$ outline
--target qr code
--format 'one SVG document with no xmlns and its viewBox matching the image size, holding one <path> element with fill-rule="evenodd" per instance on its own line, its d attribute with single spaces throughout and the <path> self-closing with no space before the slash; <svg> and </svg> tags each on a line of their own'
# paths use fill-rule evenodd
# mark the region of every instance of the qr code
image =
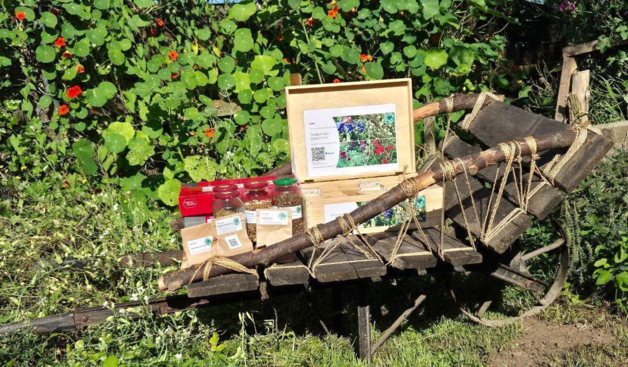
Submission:
<svg viewBox="0 0 628 367">
<path fill-rule="evenodd" d="M 241 247 L 242 247 L 242 243 L 239 240 L 236 234 L 233 236 L 225 237 L 225 239 L 230 249 L 235 249 Z"/>
<path fill-rule="evenodd" d="M 312 161 L 315 162 L 324 161 L 325 159 L 325 147 L 313 147 L 315 148 L 311 148 L 312 156 Z"/>
</svg>

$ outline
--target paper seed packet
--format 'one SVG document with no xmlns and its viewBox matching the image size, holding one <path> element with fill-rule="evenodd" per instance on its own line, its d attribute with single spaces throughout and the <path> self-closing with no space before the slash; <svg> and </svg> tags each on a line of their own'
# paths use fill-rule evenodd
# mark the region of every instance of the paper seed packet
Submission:
<svg viewBox="0 0 628 367">
<path fill-rule="evenodd" d="M 219 255 L 228 257 L 252 251 L 253 249 L 253 245 L 247 234 L 245 226 L 245 219 L 244 214 L 240 213 L 237 214 L 219 218 L 214 218 L 211 224 L 213 227 L 216 238 L 220 247 Z"/>
<path fill-rule="evenodd" d="M 284 209 L 259 209 L 256 211 L 257 235 L 257 248 L 267 247 L 292 237 L 292 210 L 288 208 Z M 295 258 L 294 254 L 289 254 L 278 259 L 275 263 L 286 263 L 293 262 Z"/>
<path fill-rule="evenodd" d="M 202 224 L 185 228 L 181 231 L 185 256 L 184 260 L 181 265 L 183 269 L 193 265 L 202 263 L 215 256 L 218 251 L 218 247 L 211 223 Z"/>
</svg>

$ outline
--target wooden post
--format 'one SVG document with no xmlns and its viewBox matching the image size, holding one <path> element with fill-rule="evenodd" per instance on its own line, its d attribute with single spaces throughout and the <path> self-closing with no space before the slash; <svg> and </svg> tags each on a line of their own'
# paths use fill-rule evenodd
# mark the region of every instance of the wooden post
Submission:
<svg viewBox="0 0 628 367">
<path fill-rule="evenodd" d="M 571 78 L 571 93 L 575 95 L 579 103 L 579 116 L 578 116 L 580 123 L 586 123 L 589 119 L 589 115 L 588 117 L 590 94 L 589 88 L 590 80 L 590 73 L 589 69 L 584 71 L 578 71 L 574 73 Z M 574 121 L 570 121 L 570 123 L 574 123 Z"/>
<path fill-rule="evenodd" d="M 555 115 L 555 119 L 562 122 L 568 117 L 567 110 L 567 98 L 570 90 L 571 78 L 572 74 L 577 70 L 577 64 L 575 58 L 567 55 L 563 53 L 563 63 L 561 76 L 558 94 L 557 99 L 557 106 Z"/>
<path fill-rule="evenodd" d="M 426 158 L 436 153 L 436 149 L 435 124 L 435 116 L 431 116 L 424 119 L 424 153 L 423 157 Z"/>
<path fill-rule="evenodd" d="M 368 283 L 361 283 L 358 287 L 358 346 L 359 358 L 371 364 L 371 349 L 370 326 L 370 309 L 368 297 Z"/>
</svg>

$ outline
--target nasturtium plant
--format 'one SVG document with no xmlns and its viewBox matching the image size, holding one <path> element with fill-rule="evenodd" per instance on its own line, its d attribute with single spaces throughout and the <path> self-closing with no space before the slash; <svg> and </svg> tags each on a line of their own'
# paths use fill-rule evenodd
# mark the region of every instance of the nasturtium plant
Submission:
<svg viewBox="0 0 628 367">
<path fill-rule="evenodd" d="M 52 170 L 88 176 L 90 180 L 117 180 L 122 188 L 174 205 L 182 182 L 258 175 L 290 159 L 284 88 L 290 84 L 291 74 L 300 73 L 304 84 L 400 78 L 412 78 L 415 106 L 458 92 L 510 88 L 511 78 L 517 78 L 499 57 L 506 44 L 492 20 L 501 16 L 495 0 L 384 0 L 380 2 L 341 0 L 334 2 L 286 0 L 244 1 L 233 4 L 215 4 L 205 1 L 182 2 L 167 0 L 54 0 L 36 5 L 31 1 L 3 1 L 4 12 L 0 15 L 0 72 L 9 79 L 0 81 L 0 156 L 7 157 L 3 164 L 14 173 L 26 169 L 36 177 Z M 422 139 L 421 125 L 417 125 L 417 143 Z M 22 20 L 15 16 L 17 10 L 25 13 Z"/>
</svg>

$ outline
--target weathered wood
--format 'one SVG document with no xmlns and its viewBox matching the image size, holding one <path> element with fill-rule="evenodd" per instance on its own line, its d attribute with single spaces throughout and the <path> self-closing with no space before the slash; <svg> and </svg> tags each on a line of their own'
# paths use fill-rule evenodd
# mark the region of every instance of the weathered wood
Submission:
<svg viewBox="0 0 628 367">
<path fill-rule="evenodd" d="M 571 93 L 575 95 L 578 101 L 579 105 L 579 121 L 570 121 L 572 124 L 576 122 L 582 123 L 586 123 L 589 119 L 588 113 L 589 109 L 589 105 L 590 93 L 589 89 L 590 79 L 590 70 L 585 70 L 583 71 L 577 71 L 572 74 L 571 87 Z"/>
<path fill-rule="evenodd" d="M 306 266 L 299 260 L 296 258 L 294 262 L 283 264 L 275 264 L 265 269 L 264 272 L 265 276 L 272 286 L 303 285 L 309 284 L 310 274 Z"/>
<path fill-rule="evenodd" d="M 67 313 L 65 314 L 50 316 L 43 318 L 35 319 L 24 322 L 22 322 L 0 325 L 0 335 L 11 333 L 23 329 L 28 329 L 35 333 L 69 332 L 76 331 L 73 313 Z"/>
<path fill-rule="evenodd" d="M 188 285 L 188 295 L 190 298 L 194 298 L 244 292 L 253 291 L 258 289 L 259 283 L 258 278 L 250 274 L 229 274 Z"/>
<path fill-rule="evenodd" d="M 498 102 L 492 102 L 477 115 L 476 119 L 471 122 L 469 130 L 474 136 L 486 145 L 495 145 L 510 140 L 514 140 L 529 136 L 539 136 L 549 134 L 559 134 L 570 131 L 569 125 L 564 124 L 519 108 Z M 588 135 L 585 143 L 562 168 L 555 178 L 555 183 L 565 191 L 571 193 L 605 155 L 612 145 L 610 140 L 591 132 Z M 556 150 L 540 153 L 541 159 L 538 163 L 542 168 L 555 156 Z"/>
<path fill-rule="evenodd" d="M 371 279 L 380 277 L 386 274 L 386 267 L 383 263 L 376 259 L 369 259 L 360 251 L 351 246 L 344 237 L 338 237 L 322 245 L 320 250 L 314 251 L 313 247 L 305 249 L 302 253 L 309 263 L 310 257 L 314 256 L 314 263 L 320 258 L 326 246 L 330 246 L 337 241 L 341 242 L 321 263 L 313 267 L 312 271 L 316 280 L 322 283 L 361 279 Z M 358 245 L 365 251 L 367 250 L 357 237 L 351 236 L 354 243 Z"/>
<path fill-rule="evenodd" d="M 562 122 L 567 119 L 568 115 L 567 110 L 567 97 L 569 93 L 570 89 L 571 80 L 571 76 L 577 68 L 577 64 L 575 58 L 564 55 L 563 58 L 563 63 L 557 99 L 557 105 L 555 115 L 555 120 Z"/>
<path fill-rule="evenodd" d="M 403 270 L 412 269 L 416 269 L 421 270 L 436 267 L 438 260 L 435 255 L 422 244 L 414 239 L 410 236 L 406 235 L 398 251 L 396 256 L 391 265 L 396 268 Z M 387 232 L 375 234 L 369 235 L 369 239 L 378 253 L 388 262 L 392 260 L 392 255 L 397 239 L 397 233 Z"/>
<path fill-rule="evenodd" d="M 483 255 L 472 248 L 455 237 L 455 234 L 452 228 L 450 228 L 445 230 L 443 241 L 443 256 L 446 262 L 455 267 L 460 267 L 464 265 L 482 263 Z M 413 238 L 422 243 L 431 247 L 437 253 L 439 247 L 441 234 L 440 229 L 434 228 L 430 228 L 428 229 L 424 229 L 425 237 L 418 231 L 414 231 L 411 235 Z M 425 244 L 426 238 L 428 243 Z"/>
<path fill-rule="evenodd" d="M 544 219 L 559 205 L 563 198 L 561 191 L 547 184 L 543 184 L 543 179 L 534 173 L 530 190 L 535 190 L 538 185 L 544 185 L 528 200 L 528 212 L 540 219 Z M 449 138 L 445 147 L 444 152 L 450 159 L 479 153 L 482 149 L 470 145 L 456 136 Z M 484 181 L 494 184 L 498 166 L 501 170 L 499 176 L 503 178 L 503 172 L 505 168 L 505 163 L 504 163 L 479 170 L 476 176 Z M 510 175 L 508 181 L 504 189 L 504 195 L 508 200 L 516 205 L 519 205 L 518 185 Z M 529 181 L 530 172 L 525 167 L 523 181 L 526 186 Z M 459 182 L 465 182 L 460 177 Z M 466 187 L 465 183 L 461 183 L 463 187 Z"/>
<path fill-rule="evenodd" d="M 575 56 L 593 52 L 599 51 L 598 44 L 598 40 L 594 40 L 589 42 L 572 46 L 565 47 L 562 51 L 564 56 Z M 621 40 L 612 42 L 610 47 L 616 47 L 628 44 L 628 40 Z"/>
<path fill-rule="evenodd" d="M 358 287 L 358 352 L 358 357 L 368 363 L 371 363 L 371 351 L 370 320 L 370 308 L 368 294 L 368 284 L 360 284 Z"/>
<path fill-rule="evenodd" d="M 610 123 L 596 125 L 595 127 L 607 133 L 611 140 L 613 141 L 615 149 L 620 149 L 626 150 L 628 147 L 628 121 L 624 121 L 620 122 Z"/>
<path fill-rule="evenodd" d="M 422 190 L 443 180 L 443 170 L 439 167 L 433 166 L 424 172 L 404 182 L 403 188 L 401 184 L 394 187 L 378 197 L 348 214 L 357 226 L 362 223 L 398 204 Z M 231 259 L 247 267 L 253 267 L 257 265 L 267 265 L 285 255 L 303 250 L 313 245 L 312 239 L 309 234 L 304 233 L 290 238 L 271 246 L 231 257 Z M 501 147 L 496 147 L 484 151 L 479 155 L 464 157 L 452 163 L 452 173 L 458 175 L 467 172 L 474 174 L 480 169 L 502 162 L 507 158 Z M 158 289 L 174 291 L 191 282 L 200 281 L 203 276 L 196 271 L 202 264 L 163 275 L 158 280 Z M 535 144 L 538 152 L 570 146 L 576 137 L 576 132 L 572 130 L 539 136 L 535 137 Z M 319 224 L 317 228 L 323 241 L 333 238 L 343 233 L 343 229 L 339 221 L 335 220 L 324 224 Z M 230 272 L 227 268 L 213 265 L 210 276 L 222 275 Z M 530 156 L 530 147 L 525 140 L 518 141 L 522 156 Z"/>
<path fill-rule="evenodd" d="M 431 155 L 436 153 L 436 144 L 435 123 L 435 119 L 434 115 L 424 119 L 424 142 L 423 146 L 424 152 L 424 157 Z"/>
<path fill-rule="evenodd" d="M 377 341 L 371 348 L 371 354 L 374 354 L 384 343 L 397 329 L 401 325 L 419 306 L 426 298 L 426 295 L 422 294 L 415 300 L 413 306 L 403 312 L 395 322 L 387 329 L 383 332 Z"/>
</svg>

